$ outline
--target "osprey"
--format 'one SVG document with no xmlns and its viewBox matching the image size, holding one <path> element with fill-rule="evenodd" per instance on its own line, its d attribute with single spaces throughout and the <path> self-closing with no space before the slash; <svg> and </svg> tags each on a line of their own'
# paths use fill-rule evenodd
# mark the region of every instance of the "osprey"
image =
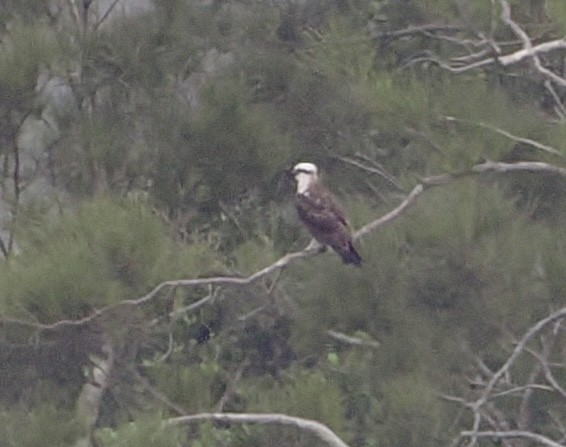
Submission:
<svg viewBox="0 0 566 447">
<path fill-rule="evenodd" d="M 344 263 L 359 266 L 362 260 L 352 244 L 351 230 L 344 211 L 333 195 L 319 181 L 317 168 L 315 164 L 302 162 L 296 165 L 291 172 L 297 183 L 296 204 L 299 217 L 309 230 L 312 235 L 317 241 L 325 246 L 330 245 L 342 258 Z"/>
</svg>

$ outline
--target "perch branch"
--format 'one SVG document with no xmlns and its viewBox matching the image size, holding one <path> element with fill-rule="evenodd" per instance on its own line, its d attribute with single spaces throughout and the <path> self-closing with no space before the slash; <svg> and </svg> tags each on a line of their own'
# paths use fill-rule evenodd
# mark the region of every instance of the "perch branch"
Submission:
<svg viewBox="0 0 566 447">
<path fill-rule="evenodd" d="M 237 276 L 217 276 L 205 278 L 198 278 L 171 280 L 165 281 L 159 284 L 146 294 L 138 298 L 125 300 L 97 309 L 90 314 L 82 318 L 74 320 L 68 319 L 60 320 L 53 323 L 40 323 L 11 318 L 0 318 L 0 323 L 20 325 L 42 330 L 55 330 L 65 326 L 78 326 L 86 324 L 111 311 L 121 307 L 138 306 L 153 300 L 163 291 L 169 288 L 182 287 L 194 287 L 206 285 L 213 286 L 242 286 L 250 284 L 271 274 L 279 272 L 298 260 L 315 256 L 321 254 L 321 246 L 317 243 L 311 243 L 303 250 L 286 254 L 275 262 L 245 277 Z M 388 213 L 364 225 L 353 234 L 353 239 L 357 240 L 400 217 L 407 209 L 414 205 L 419 197 L 426 189 L 436 186 L 450 184 L 459 178 L 492 172 L 499 173 L 509 173 L 523 171 L 558 175 L 566 177 L 566 168 L 542 162 L 525 162 L 507 163 L 486 161 L 488 162 L 472 166 L 469 170 L 456 173 L 425 177 L 420 181 L 400 204 Z"/>
</svg>

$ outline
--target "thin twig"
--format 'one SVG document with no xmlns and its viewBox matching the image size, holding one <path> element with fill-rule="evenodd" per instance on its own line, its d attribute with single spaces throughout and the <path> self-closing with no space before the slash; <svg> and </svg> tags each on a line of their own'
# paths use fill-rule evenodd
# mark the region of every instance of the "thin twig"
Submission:
<svg viewBox="0 0 566 447">
<path fill-rule="evenodd" d="M 239 365 L 234 374 L 227 382 L 225 391 L 213 409 L 218 413 L 223 412 L 224 407 L 231 397 L 233 397 L 236 392 L 237 384 L 241 379 L 244 371 L 249 365 L 249 361 L 246 357 L 243 362 Z"/>
<path fill-rule="evenodd" d="M 147 378 L 141 375 L 139 371 L 132 367 L 132 371 L 135 377 L 146 389 L 153 397 L 170 409 L 180 416 L 184 416 L 187 415 L 187 411 L 184 408 L 173 402 L 166 396 L 153 386 Z"/>
<path fill-rule="evenodd" d="M 385 169 L 374 162 L 373 163 L 375 167 L 368 166 L 356 160 L 347 157 L 337 156 L 333 158 L 356 167 L 363 170 L 377 175 L 383 178 L 387 182 L 393 186 L 399 191 L 404 192 L 404 190 L 402 187 L 391 174 L 388 173 Z"/>
<path fill-rule="evenodd" d="M 510 368 L 521 354 L 525 351 L 526 346 L 529 341 L 547 325 L 566 317 L 566 306 L 540 320 L 534 325 L 529 328 L 522 338 L 517 344 L 512 353 L 507 359 L 505 363 L 496 371 L 488 382 L 480 397 L 471 405 L 474 413 L 474 418 L 472 430 L 467 432 L 462 432 L 461 436 L 470 437 L 469 447 L 476 445 L 479 435 L 475 437 L 474 433 L 480 433 L 479 431 L 481 420 L 480 408 L 492 397 L 492 393 L 495 386 L 504 375 L 507 374 Z"/>
<path fill-rule="evenodd" d="M 104 14 L 101 17 L 93 26 L 93 30 L 96 31 L 100 26 L 107 18 L 118 3 L 121 0 L 114 0 L 112 4 L 108 7 Z"/>
<path fill-rule="evenodd" d="M 455 117 L 450 116 L 446 116 L 444 119 L 451 122 L 463 123 L 476 126 L 487 129 L 504 136 L 514 141 L 519 143 L 523 143 L 536 148 L 558 156 L 565 159 L 565 155 L 555 148 L 551 146 L 545 145 L 534 140 L 526 138 L 516 136 L 512 134 L 505 130 L 491 126 L 482 122 L 476 122 L 464 119 L 460 119 Z"/>
<path fill-rule="evenodd" d="M 552 389 L 556 391 L 566 400 L 566 390 L 558 383 L 553 374 L 548 364 L 548 360 L 539 353 L 531 349 L 527 349 L 527 353 L 528 352 L 536 358 L 541 366 L 542 366 L 545 377 L 548 382 L 552 387 Z"/>
</svg>

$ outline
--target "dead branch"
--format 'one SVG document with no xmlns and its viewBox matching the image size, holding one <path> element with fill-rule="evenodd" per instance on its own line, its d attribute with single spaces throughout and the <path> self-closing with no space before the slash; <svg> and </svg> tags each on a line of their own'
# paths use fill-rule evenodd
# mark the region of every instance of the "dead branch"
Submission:
<svg viewBox="0 0 566 447">
<path fill-rule="evenodd" d="M 520 430 L 529 430 L 533 419 L 532 411 L 531 407 L 536 385 L 537 386 L 549 388 L 549 391 L 554 391 L 552 388 L 545 385 L 539 385 L 536 383 L 541 375 L 544 371 L 553 347 L 553 343 L 554 339 L 547 341 L 543 335 L 541 338 L 542 351 L 539 355 L 539 361 L 534 363 L 530 374 L 526 382 L 529 389 L 526 389 L 521 400 L 517 417 L 517 428 Z M 528 346 L 525 351 L 529 351 Z"/>
<path fill-rule="evenodd" d="M 472 430 L 461 432 L 461 436 L 471 438 L 468 447 L 476 445 L 480 433 L 487 433 L 479 431 L 482 418 L 481 408 L 493 397 L 493 390 L 502 377 L 509 373 L 511 367 L 522 353 L 525 352 L 527 343 L 547 325 L 560 320 L 566 317 L 566 306 L 545 317 L 529 328 L 522 338 L 516 345 L 513 351 L 506 361 L 493 375 L 486 385 L 479 398 L 471 404 L 471 408 L 474 414 L 474 418 Z"/>
<path fill-rule="evenodd" d="M 496 64 L 506 67 L 521 63 L 526 60 L 531 61 L 534 68 L 541 77 L 562 87 L 566 87 L 566 79 L 543 66 L 539 56 L 543 54 L 566 49 L 566 39 L 563 38 L 537 44 L 533 44 L 531 39 L 528 35 L 511 17 L 511 8 L 506 0 L 499 0 L 501 8 L 500 18 L 502 22 L 509 26 L 522 45 L 521 49 L 503 55 L 502 46 L 508 46 L 509 42 L 497 42 L 492 39 L 486 39 L 480 32 L 475 42 L 468 39 L 458 39 L 447 36 L 441 36 L 455 44 L 466 48 L 473 47 L 480 49 L 467 55 L 453 58 L 449 61 L 442 60 L 439 56 L 429 51 L 422 52 L 419 56 L 412 59 L 405 65 L 408 67 L 418 63 L 431 62 L 452 73 L 458 74 Z M 557 101 L 559 109 L 563 108 L 561 101 Z"/>
<path fill-rule="evenodd" d="M 565 400 L 566 398 L 566 390 L 558 382 L 555 378 L 550 367 L 548 363 L 548 359 L 539 353 L 531 349 L 527 349 L 527 353 L 528 352 L 535 357 L 541 366 L 543 370 L 545 378 L 551 386 L 553 391 L 557 391 Z"/>
<path fill-rule="evenodd" d="M 486 161 L 486 162 L 475 166 L 471 169 L 475 173 L 485 173 L 489 172 L 504 173 L 509 173 L 521 171 L 533 172 L 559 175 L 566 176 L 566 168 L 556 166 L 543 162 L 525 162 L 507 163 Z"/>
<path fill-rule="evenodd" d="M 500 0 L 500 4 L 502 9 L 501 17 L 503 22 L 506 23 L 523 43 L 523 48 L 521 51 L 514 53 L 515 57 L 519 54 L 524 54 L 524 58 L 531 58 L 536 69 L 541 74 L 547 79 L 552 81 L 561 86 L 566 88 L 566 79 L 559 76 L 544 67 L 538 57 L 539 53 L 550 51 L 557 49 L 566 49 L 566 40 L 562 39 L 544 43 L 537 46 L 537 51 L 533 46 L 530 38 L 527 34 L 516 22 L 512 20 L 510 7 L 507 0 Z M 499 62 L 505 66 L 504 57 L 500 57 Z M 509 63 L 516 63 L 511 58 Z"/>
<path fill-rule="evenodd" d="M 332 447 L 348 447 L 331 429 L 319 422 L 312 420 L 281 414 L 272 414 L 268 413 L 264 414 L 242 413 L 202 413 L 193 415 L 174 418 L 167 420 L 166 424 L 170 426 L 182 426 L 193 423 L 198 423 L 210 421 L 234 423 L 239 424 L 270 425 L 274 425 L 291 426 L 303 431 L 310 432 Z"/>
<path fill-rule="evenodd" d="M 480 438 L 489 438 L 500 439 L 521 438 L 531 440 L 539 443 L 542 445 L 550 447 L 564 447 L 563 444 L 560 444 L 542 435 L 527 431 L 511 430 L 509 431 L 480 431 L 482 432 L 466 431 L 461 433 L 461 437 Z"/>
<path fill-rule="evenodd" d="M 380 343 L 374 340 L 356 337 L 351 336 L 343 333 L 331 330 L 327 330 L 326 333 L 328 336 L 336 340 L 350 345 L 357 346 L 369 347 L 375 349 L 380 348 Z"/>
<path fill-rule="evenodd" d="M 47 324 L 11 318 L 0 319 L 0 323 L 7 323 L 34 328 L 38 330 L 55 330 L 65 326 L 78 326 L 86 324 L 120 307 L 137 306 L 144 304 L 154 299 L 163 291 L 169 288 L 206 286 L 243 286 L 248 285 L 272 274 L 279 272 L 298 260 L 316 256 L 322 253 L 320 244 L 311 242 L 304 250 L 288 253 L 273 263 L 245 277 L 237 276 L 217 276 L 205 278 L 199 278 L 170 280 L 160 283 L 145 295 L 139 298 L 125 300 L 103 307 L 80 319 L 72 320 L 66 319 Z M 354 240 L 359 239 L 400 217 L 409 208 L 415 204 L 419 196 L 428 188 L 449 184 L 461 178 L 492 172 L 496 173 L 533 172 L 544 174 L 554 174 L 566 177 L 566 168 L 542 162 L 527 162 L 505 163 L 488 161 L 477 165 L 466 171 L 423 178 L 400 204 L 388 213 L 374 220 L 363 226 L 352 235 Z"/>
</svg>

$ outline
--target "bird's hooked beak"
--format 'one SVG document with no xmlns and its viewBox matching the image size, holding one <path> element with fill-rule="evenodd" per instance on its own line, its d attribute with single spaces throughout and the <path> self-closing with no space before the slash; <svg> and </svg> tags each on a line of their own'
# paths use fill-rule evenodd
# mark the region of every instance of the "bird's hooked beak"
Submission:
<svg viewBox="0 0 566 447">
<path fill-rule="evenodd" d="M 285 177 L 291 180 L 295 180 L 295 177 L 297 173 L 295 169 L 293 168 L 285 170 Z"/>
</svg>

